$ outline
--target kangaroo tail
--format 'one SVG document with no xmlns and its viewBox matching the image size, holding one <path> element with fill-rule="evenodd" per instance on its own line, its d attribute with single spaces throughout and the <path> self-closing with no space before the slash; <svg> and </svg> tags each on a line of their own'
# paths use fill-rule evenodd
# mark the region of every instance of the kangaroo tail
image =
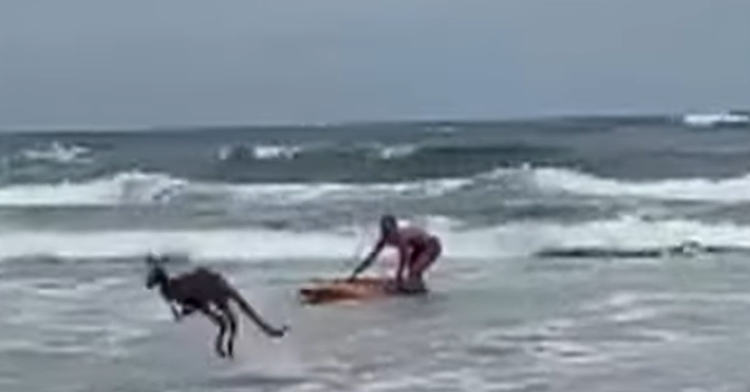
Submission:
<svg viewBox="0 0 750 392">
<path fill-rule="evenodd" d="M 260 315 L 244 298 L 236 289 L 232 288 L 230 291 L 230 295 L 234 301 L 238 304 L 243 313 L 255 323 L 266 335 L 274 337 L 280 337 L 284 335 L 288 329 L 287 325 L 280 328 L 277 328 L 273 326 L 260 316 Z"/>
</svg>

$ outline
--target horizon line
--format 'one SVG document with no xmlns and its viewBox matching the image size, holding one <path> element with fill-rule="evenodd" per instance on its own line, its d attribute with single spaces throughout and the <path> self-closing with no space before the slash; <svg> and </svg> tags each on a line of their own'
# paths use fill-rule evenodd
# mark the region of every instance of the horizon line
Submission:
<svg viewBox="0 0 750 392">
<path fill-rule="evenodd" d="M 504 117 L 482 117 L 470 118 L 450 117 L 417 118 L 419 117 L 385 119 L 328 121 L 292 122 L 279 121 L 261 122 L 247 122 L 225 123 L 218 122 L 148 125 L 125 125 L 107 124 L 95 125 L 91 124 L 83 125 L 26 125 L 0 126 L 0 133 L 12 133 L 27 132 L 32 133 L 63 132 L 105 132 L 114 133 L 123 132 L 176 131 L 245 128 L 253 129 L 284 128 L 318 128 L 353 127 L 405 124 L 440 125 L 462 124 L 532 122 L 558 120 L 578 120 L 615 118 L 622 119 L 671 118 L 684 116 L 685 114 L 651 113 L 608 113 L 576 114 L 552 114 L 532 116 Z"/>
</svg>

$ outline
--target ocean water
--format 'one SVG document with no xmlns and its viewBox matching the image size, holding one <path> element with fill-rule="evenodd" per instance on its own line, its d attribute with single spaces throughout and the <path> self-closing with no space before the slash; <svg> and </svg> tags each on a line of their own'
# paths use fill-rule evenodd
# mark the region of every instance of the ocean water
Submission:
<svg viewBox="0 0 750 392">
<path fill-rule="evenodd" d="M 0 134 L 0 390 L 5 391 L 651 391 L 747 391 L 750 385 L 746 364 L 750 358 L 750 134 L 747 129 L 689 128 L 669 118 L 616 118 L 600 117 L 509 122 L 400 123 L 261 128 L 175 129 L 140 132 L 33 132 Z M 375 238 L 375 221 L 385 211 L 439 234 L 445 253 L 428 275 L 430 296 L 308 308 L 299 304 L 294 291 L 312 278 L 340 276 L 349 272 Z M 224 273 L 269 320 L 293 326 L 287 338 L 269 341 L 244 318 L 234 361 L 216 359 L 211 349 L 214 328 L 197 316 L 175 323 L 156 293 L 145 290 L 143 254 L 150 251 L 173 254 L 172 274 L 203 264 Z M 391 251 L 368 273 L 389 274 L 396 259 Z"/>
</svg>

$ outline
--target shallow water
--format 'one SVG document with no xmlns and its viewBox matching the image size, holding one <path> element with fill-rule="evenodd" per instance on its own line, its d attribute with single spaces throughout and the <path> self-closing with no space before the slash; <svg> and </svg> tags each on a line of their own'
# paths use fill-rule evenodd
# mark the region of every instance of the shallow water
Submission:
<svg viewBox="0 0 750 392">
<path fill-rule="evenodd" d="M 548 260 L 516 259 L 497 261 L 442 259 L 431 280 L 433 291 L 427 298 L 398 299 L 306 308 L 295 301 L 294 290 L 306 275 L 273 263 L 263 267 L 221 263 L 213 267 L 227 273 L 248 298 L 276 323 L 291 322 L 293 329 L 286 339 L 267 341 L 244 319 L 236 360 L 227 362 L 212 355 L 211 341 L 214 331 L 207 321 L 195 316 L 176 324 L 156 294 L 144 290 L 138 262 L 104 265 L 65 263 L 7 263 L 2 266 L 3 316 L 1 324 L 0 365 L 3 390 L 34 391 L 112 391 L 119 390 L 204 391 L 245 390 L 301 391 L 415 391 L 424 390 L 511 391 L 745 390 L 747 377 L 742 364 L 749 338 L 746 327 L 750 319 L 750 291 L 741 276 L 750 272 L 746 260 L 735 257 L 668 258 L 656 261 L 580 259 Z M 318 266 L 307 266 L 310 274 L 331 276 L 335 262 L 320 262 Z"/>
</svg>

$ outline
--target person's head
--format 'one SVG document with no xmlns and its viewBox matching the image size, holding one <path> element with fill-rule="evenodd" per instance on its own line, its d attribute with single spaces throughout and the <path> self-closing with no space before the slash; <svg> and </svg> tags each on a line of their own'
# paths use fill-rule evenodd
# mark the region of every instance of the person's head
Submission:
<svg viewBox="0 0 750 392">
<path fill-rule="evenodd" d="M 393 235 L 397 232 L 398 228 L 398 224 L 396 218 L 392 215 L 387 214 L 380 217 L 380 227 L 382 236 L 389 237 Z"/>
</svg>

